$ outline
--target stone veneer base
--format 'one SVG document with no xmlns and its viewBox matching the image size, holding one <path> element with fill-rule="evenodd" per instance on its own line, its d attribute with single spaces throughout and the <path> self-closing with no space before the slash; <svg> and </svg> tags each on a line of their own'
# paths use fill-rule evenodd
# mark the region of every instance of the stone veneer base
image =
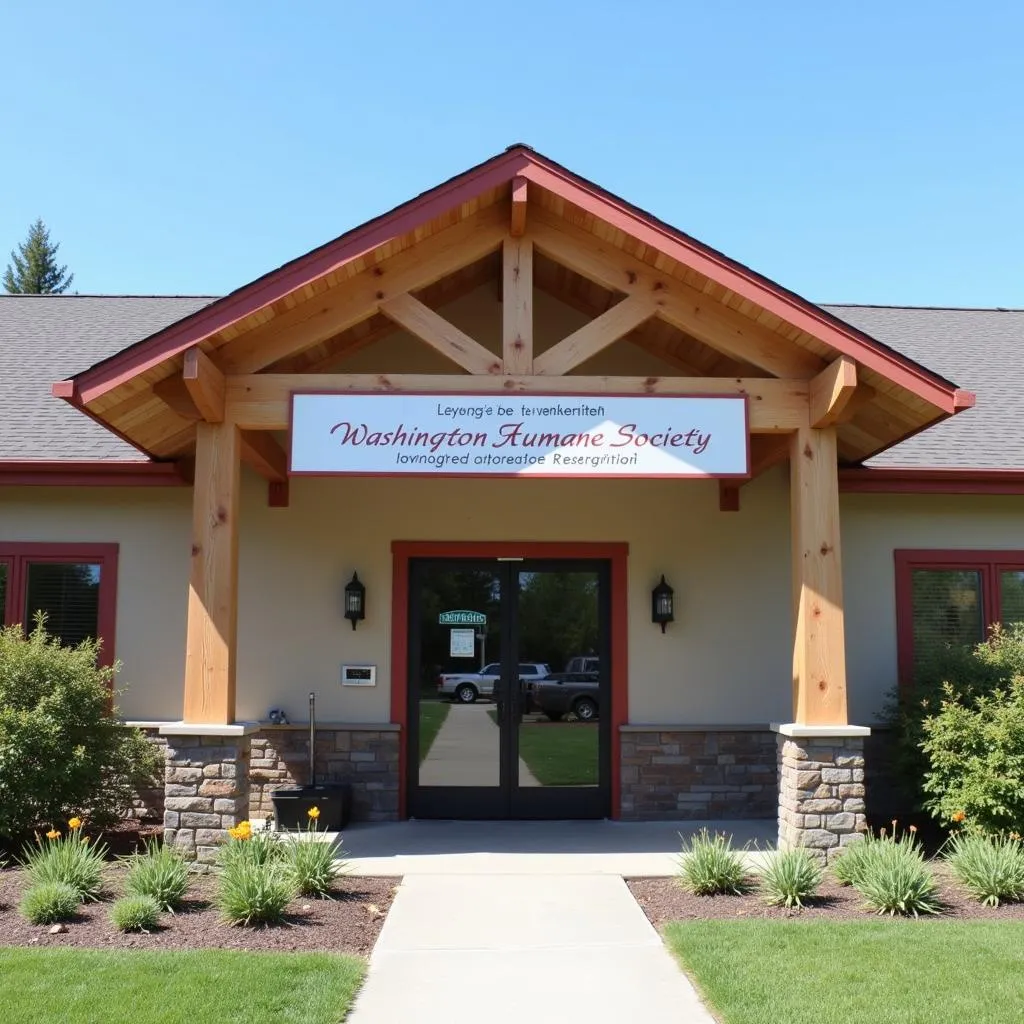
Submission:
<svg viewBox="0 0 1024 1024">
<path fill-rule="evenodd" d="M 621 819 L 626 820 L 742 819 L 773 818 L 776 814 L 776 747 L 774 734 L 766 727 L 683 728 L 671 726 L 626 726 L 621 729 Z"/>
<path fill-rule="evenodd" d="M 804 848 L 824 863 L 830 862 L 848 845 L 862 840 L 866 827 L 864 735 L 800 736 L 786 735 L 780 731 L 777 740 L 778 758 L 779 820 L 778 849 Z"/>
</svg>

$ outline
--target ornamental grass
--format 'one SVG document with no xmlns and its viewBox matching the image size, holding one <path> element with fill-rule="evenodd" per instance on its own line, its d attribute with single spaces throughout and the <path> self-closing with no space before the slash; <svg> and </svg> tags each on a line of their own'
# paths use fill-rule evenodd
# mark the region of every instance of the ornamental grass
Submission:
<svg viewBox="0 0 1024 1024">
<path fill-rule="evenodd" d="M 125 889 L 128 896 L 154 899 L 159 909 L 173 913 L 180 908 L 188 887 L 188 865 L 178 852 L 156 840 L 148 840 L 143 854 L 134 854 L 129 860 Z"/>
<path fill-rule="evenodd" d="M 34 885 L 25 894 L 20 905 L 20 912 L 31 924 L 40 925 L 59 923 L 71 920 L 76 914 L 81 903 L 80 894 L 74 887 L 64 882 L 56 881 L 49 881 Z"/>
<path fill-rule="evenodd" d="M 758 885 L 763 899 L 770 905 L 791 908 L 802 908 L 806 902 L 814 897 L 823 879 L 823 868 L 811 854 L 803 849 L 792 849 L 775 853 L 762 873 Z"/>
<path fill-rule="evenodd" d="M 956 877 L 972 896 L 986 906 L 998 906 L 1001 901 L 1019 901 L 1024 898 L 1024 853 L 1019 836 L 1015 834 L 1003 836 L 987 836 L 969 833 L 960 833 L 951 838 L 944 853 L 945 858 Z"/>
<path fill-rule="evenodd" d="M 338 860 L 338 854 L 333 843 L 322 838 L 318 833 L 319 808 L 313 806 L 307 811 L 308 825 L 306 831 L 288 834 L 283 843 L 284 862 L 291 874 L 300 895 L 324 898 L 329 896 L 331 886 L 343 870 Z"/>
<path fill-rule="evenodd" d="M 925 861 L 923 851 L 916 837 L 916 829 L 912 826 L 900 837 L 896 832 L 894 821 L 892 835 L 887 835 L 883 829 L 878 838 L 852 847 L 865 846 L 869 852 L 864 853 L 852 883 L 864 898 L 866 907 L 880 914 L 911 916 L 940 913 L 941 907 L 937 881 Z"/>
<path fill-rule="evenodd" d="M 93 842 L 81 833 L 83 822 L 79 817 L 69 819 L 67 832 L 63 834 L 54 828 L 44 838 L 37 835 L 35 843 L 25 845 L 21 861 L 32 887 L 48 883 L 63 883 L 70 886 L 78 893 L 81 900 L 98 900 L 102 891 L 104 862 L 108 851 L 105 844 Z"/>
<path fill-rule="evenodd" d="M 713 836 L 704 828 L 693 836 L 688 845 L 684 840 L 682 854 L 679 860 L 678 880 L 685 889 L 697 895 L 743 894 L 749 887 L 746 870 L 740 853 L 732 848 L 731 836 L 717 833 Z"/>
<path fill-rule="evenodd" d="M 110 907 L 109 918 L 114 927 L 121 932 L 152 932 L 158 925 L 162 907 L 154 898 L 144 895 L 127 895 L 114 902 Z"/>
</svg>

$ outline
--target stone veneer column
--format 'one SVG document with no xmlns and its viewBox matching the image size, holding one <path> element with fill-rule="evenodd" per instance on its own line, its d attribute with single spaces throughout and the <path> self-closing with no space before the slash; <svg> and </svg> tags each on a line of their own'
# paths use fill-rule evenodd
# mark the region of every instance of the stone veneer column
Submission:
<svg viewBox="0 0 1024 1024">
<path fill-rule="evenodd" d="M 215 861 L 218 849 L 227 839 L 227 829 L 248 818 L 250 741 L 248 730 L 238 730 L 226 735 L 209 732 L 197 735 L 175 731 L 169 735 L 166 728 L 160 731 L 167 736 L 164 808 L 164 841 L 201 868 L 207 868 Z"/>
<path fill-rule="evenodd" d="M 777 734 L 779 791 L 778 834 L 778 849 L 805 848 L 826 864 L 834 859 L 844 847 L 861 840 L 866 827 L 864 772 L 864 738 L 870 734 L 870 729 L 854 726 L 832 726 L 772 725 Z"/>
</svg>

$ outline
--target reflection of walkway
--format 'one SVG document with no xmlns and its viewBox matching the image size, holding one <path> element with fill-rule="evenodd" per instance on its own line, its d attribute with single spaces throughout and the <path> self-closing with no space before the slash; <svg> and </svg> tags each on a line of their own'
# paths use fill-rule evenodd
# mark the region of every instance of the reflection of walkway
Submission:
<svg viewBox="0 0 1024 1024">
<path fill-rule="evenodd" d="M 497 787 L 499 783 L 500 751 L 500 731 L 488 712 L 495 706 L 489 704 L 477 703 L 469 705 L 454 704 L 419 769 L 419 785 L 424 786 L 448 786 Z M 519 764 L 519 786 L 539 786 L 538 782 L 521 758 Z"/>
</svg>

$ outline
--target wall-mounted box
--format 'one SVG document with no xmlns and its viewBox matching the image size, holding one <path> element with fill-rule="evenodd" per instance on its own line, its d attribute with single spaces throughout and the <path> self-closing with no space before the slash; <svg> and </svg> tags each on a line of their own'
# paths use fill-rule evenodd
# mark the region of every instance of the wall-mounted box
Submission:
<svg viewBox="0 0 1024 1024">
<path fill-rule="evenodd" d="M 341 669 L 341 685 L 346 686 L 376 686 L 376 665 L 343 665 Z"/>
</svg>

